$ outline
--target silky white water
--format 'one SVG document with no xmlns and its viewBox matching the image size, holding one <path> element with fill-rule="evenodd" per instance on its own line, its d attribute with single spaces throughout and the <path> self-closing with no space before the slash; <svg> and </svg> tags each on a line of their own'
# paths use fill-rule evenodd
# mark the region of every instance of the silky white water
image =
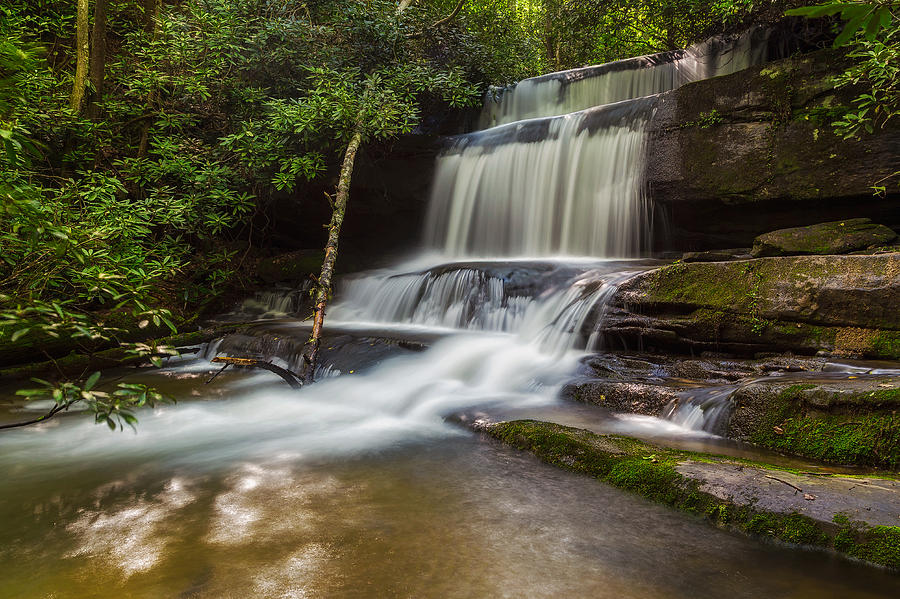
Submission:
<svg viewBox="0 0 900 599">
<path fill-rule="evenodd" d="M 649 218 L 643 186 L 644 128 L 652 110 L 644 101 L 638 108 L 623 115 L 617 110 L 595 109 L 536 122 L 513 123 L 490 131 L 460 136 L 438 161 L 425 228 L 425 243 L 451 258 L 515 256 L 578 256 L 623 257 L 640 255 L 649 238 Z"/>
<path fill-rule="evenodd" d="M 602 65 L 569 70 L 524 80 L 509 88 L 496 90 L 488 95 L 481 117 L 481 128 L 488 128 L 526 119 L 565 114 L 593 107 L 666 92 L 691 82 L 736 72 L 767 60 L 767 30 L 755 30 L 730 39 L 712 39 L 683 50 L 626 59 Z"/>
</svg>

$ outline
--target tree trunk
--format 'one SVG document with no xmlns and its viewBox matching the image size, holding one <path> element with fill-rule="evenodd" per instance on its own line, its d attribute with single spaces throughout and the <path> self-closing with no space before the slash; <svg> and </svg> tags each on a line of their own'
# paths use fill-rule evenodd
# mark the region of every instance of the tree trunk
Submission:
<svg viewBox="0 0 900 599">
<path fill-rule="evenodd" d="M 154 33 L 156 28 L 156 22 L 159 6 L 159 0 L 143 0 L 144 8 L 144 15 L 145 19 L 144 24 L 144 30 L 148 33 Z"/>
<path fill-rule="evenodd" d="M 105 73 L 107 46 L 107 17 L 109 0 L 95 0 L 90 48 L 89 78 L 93 89 L 87 109 L 89 117 L 96 118 L 99 108 L 97 103 L 102 101 Z"/>
<path fill-rule="evenodd" d="M 89 0 L 77 0 L 76 31 L 76 70 L 72 92 L 70 98 L 70 107 L 76 114 L 81 112 L 85 91 L 88 72 L 89 50 Z"/>
<path fill-rule="evenodd" d="M 350 185 L 356 154 L 362 141 L 361 124 L 358 125 L 346 149 L 340 173 L 329 230 L 328 240 L 325 247 L 325 254 L 318 283 L 312 331 L 304 352 L 304 366 L 302 377 L 305 383 L 312 382 L 316 365 L 323 330 L 325 311 L 332 289 L 332 277 L 337 256 L 339 235 L 349 197 Z"/>
</svg>

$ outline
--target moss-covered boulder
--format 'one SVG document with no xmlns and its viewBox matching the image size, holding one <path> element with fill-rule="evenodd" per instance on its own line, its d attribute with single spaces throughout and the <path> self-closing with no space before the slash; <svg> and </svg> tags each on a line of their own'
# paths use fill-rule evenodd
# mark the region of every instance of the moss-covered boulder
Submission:
<svg viewBox="0 0 900 599">
<path fill-rule="evenodd" d="M 862 377 L 847 375 L 838 380 L 806 382 L 790 381 L 757 381 L 738 388 L 732 397 L 734 409 L 728 428 L 728 436 L 773 450 L 832 463 L 875 466 L 895 471 L 900 470 L 900 418 L 896 415 L 900 407 L 900 380 L 896 377 Z"/>
<path fill-rule="evenodd" d="M 755 257 L 763 257 L 793 255 L 817 255 L 840 254 L 888 245 L 897 238 L 897 234 L 891 229 L 883 225 L 873 223 L 867 218 L 857 218 L 773 231 L 759 236 L 755 239 L 751 253 Z"/>
<path fill-rule="evenodd" d="M 524 420 L 498 423 L 476 423 L 475 428 L 513 447 L 531 452 L 544 461 L 562 468 L 594 477 L 604 482 L 671 506 L 706 517 L 715 524 L 758 536 L 775 538 L 790 543 L 833 549 L 841 553 L 891 568 L 900 569 L 900 529 L 897 525 L 896 507 L 900 499 L 900 482 L 893 478 L 878 479 L 862 477 L 829 476 L 816 473 L 779 470 L 763 464 L 659 447 L 628 437 L 600 434 L 546 422 Z"/>
<path fill-rule="evenodd" d="M 777 257 L 727 262 L 699 263 L 677 263 L 638 275 L 620 286 L 600 324 L 611 347 L 622 346 L 629 349 L 663 350 L 683 353 L 722 352 L 738 355 L 752 355 L 762 352 L 792 352 L 807 356 L 823 351 L 849 356 L 895 359 L 900 357 L 900 252 L 875 255 Z"/>
</svg>

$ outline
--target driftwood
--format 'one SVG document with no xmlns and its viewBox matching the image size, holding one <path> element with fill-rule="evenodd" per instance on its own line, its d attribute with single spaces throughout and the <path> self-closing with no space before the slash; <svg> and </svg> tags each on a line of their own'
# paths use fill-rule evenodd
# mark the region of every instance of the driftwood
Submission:
<svg viewBox="0 0 900 599">
<path fill-rule="evenodd" d="M 302 385 L 300 378 L 292 372 L 271 363 L 256 359 L 231 357 L 214 357 L 211 362 L 223 364 L 223 368 L 207 381 L 207 385 L 229 366 L 249 367 L 267 370 L 279 376 L 293 388 L 300 388 Z"/>
</svg>

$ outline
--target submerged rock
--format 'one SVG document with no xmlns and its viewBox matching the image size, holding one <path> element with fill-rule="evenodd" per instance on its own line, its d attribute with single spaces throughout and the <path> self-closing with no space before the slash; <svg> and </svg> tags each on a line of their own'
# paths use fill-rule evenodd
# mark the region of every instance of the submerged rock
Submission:
<svg viewBox="0 0 900 599">
<path fill-rule="evenodd" d="M 873 223 L 867 217 L 847 220 L 823 223 L 808 226 L 776 230 L 759 236 L 754 241 L 752 252 L 753 257 L 819 254 L 817 255 L 840 254 L 887 245 L 896 239 L 897 235 L 893 230 L 883 225 Z"/>
</svg>

